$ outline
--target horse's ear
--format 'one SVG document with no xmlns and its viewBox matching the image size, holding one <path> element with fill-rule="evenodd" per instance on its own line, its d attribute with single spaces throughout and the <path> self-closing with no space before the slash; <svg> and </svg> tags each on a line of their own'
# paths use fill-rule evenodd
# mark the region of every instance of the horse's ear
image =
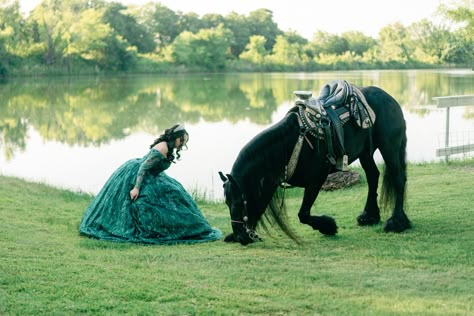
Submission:
<svg viewBox="0 0 474 316">
<path fill-rule="evenodd" d="M 236 185 L 237 184 L 234 178 L 231 174 L 227 174 L 227 177 L 230 182 Z"/>
<path fill-rule="evenodd" d="M 223 182 L 226 182 L 228 180 L 220 170 L 219 172 L 218 172 L 220 177 Z"/>
</svg>

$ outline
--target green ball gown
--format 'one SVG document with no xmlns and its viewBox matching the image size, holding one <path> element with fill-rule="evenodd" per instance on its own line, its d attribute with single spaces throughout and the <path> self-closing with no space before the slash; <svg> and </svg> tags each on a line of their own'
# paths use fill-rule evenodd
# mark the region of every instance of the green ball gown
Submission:
<svg viewBox="0 0 474 316">
<path fill-rule="evenodd" d="M 211 227 L 190 195 L 179 182 L 169 176 L 164 172 L 172 163 L 157 150 L 153 148 L 142 158 L 132 159 L 127 161 L 116 170 L 107 181 L 104 186 L 88 207 L 80 225 L 80 233 L 97 239 L 114 241 L 153 244 L 164 244 L 197 243 L 217 240 L 222 237 L 222 232 L 215 228 Z M 135 185 L 140 189 L 138 198 L 133 202 L 130 197 L 130 191 Z"/>
</svg>

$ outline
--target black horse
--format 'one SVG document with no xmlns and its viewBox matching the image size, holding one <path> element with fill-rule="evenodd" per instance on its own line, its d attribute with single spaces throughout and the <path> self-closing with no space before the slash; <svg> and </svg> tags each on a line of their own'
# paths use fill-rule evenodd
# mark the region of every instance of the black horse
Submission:
<svg viewBox="0 0 474 316">
<path fill-rule="evenodd" d="M 326 235 L 333 235 L 337 233 L 337 226 L 334 219 L 326 215 L 319 216 L 311 215 L 310 211 L 328 174 L 337 171 L 334 157 L 341 159 L 344 154 L 349 164 L 358 159 L 366 174 L 368 185 L 368 193 L 364 209 L 357 219 L 358 225 L 372 225 L 380 223 L 380 211 L 377 199 L 378 182 L 380 173 L 373 158 L 374 150 L 379 149 L 385 163 L 380 202 L 382 207 L 393 207 L 392 214 L 383 227 L 386 232 L 401 232 L 411 227 L 410 222 L 404 211 L 406 176 L 406 126 L 400 104 L 384 90 L 374 86 L 359 88 L 343 82 L 350 91 L 360 93 L 345 94 L 333 93 L 332 89 L 341 87 L 341 81 L 335 81 L 323 87 L 319 99 L 309 98 L 318 105 L 323 104 L 323 118 L 331 117 L 324 110 L 332 110 L 331 103 L 327 99 L 336 100 L 348 109 L 355 99 L 362 99 L 375 115 L 375 121 L 366 128 L 362 128 L 357 124 L 353 110 L 346 123 L 334 122 L 325 125 L 340 125 L 339 131 L 333 128 L 326 138 L 320 122 L 316 129 L 305 123 L 297 111 L 290 111 L 282 120 L 258 134 L 242 148 L 229 175 L 218 172 L 223 182 L 225 201 L 230 211 L 231 224 L 233 232 L 226 236 L 225 242 L 239 242 L 243 245 L 260 240 L 255 230 L 257 224 L 266 225 L 262 220 L 262 215 L 272 223 L 276 223 L 291 239 L 299 240 L 288 226 L 282 201 L 281 186 L 283 182 L 292 186 L 304 188 L 304 196 L 298 215 L 300 222 L 306 224 Z M 288 177 L 288 167 L 293 163 L 291 157 L 295 155 L 297 144 L 302 138 L 300 150 L 296 156 L 296 165 Z M 306 100 L 306 105 L 312 105 Z"/>
</svg>

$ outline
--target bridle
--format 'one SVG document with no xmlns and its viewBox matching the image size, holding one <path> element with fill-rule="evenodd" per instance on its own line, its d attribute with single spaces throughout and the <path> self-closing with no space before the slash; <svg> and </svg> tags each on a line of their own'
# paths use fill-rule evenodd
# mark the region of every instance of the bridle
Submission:
<svg viewBox="0 0 474 316">
<path fill-rule="evenodd" d="M 261 241 L 261 239 L 256 232 L 254 228 L 250 228 L 248 222 L 248 217 L 247 200 L 244 193 L 240 188 L 239 184 L 237 183 L 235 179 L 232 181 L 227 180 L 226 182 L 229 182 L 234 183 L 241 194 L 241 198 L 243 202 L 244 207 L 243 208 L 243 215 L 242 220 L 238 220 L 232 219 L 232 211 L 231 213 L 231 217 L 230 222 L 233 224 L 241 224 L 245 230 L 245 231 L 247 235 L 253 242 L 260 241 Z"/>
</svg>

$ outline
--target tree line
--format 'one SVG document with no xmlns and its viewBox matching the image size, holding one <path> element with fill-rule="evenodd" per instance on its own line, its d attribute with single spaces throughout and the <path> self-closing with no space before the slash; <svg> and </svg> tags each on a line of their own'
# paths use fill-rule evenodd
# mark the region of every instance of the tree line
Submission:
<svg viewBox="0 0 474 316">
<path fill-rule="evenodd" d="M 141 6 L 126 6 L 120 3 L 101 0 L 44 0 L 26 16 L 21 12 L 18 0 L 0 0 L 0 77 L 20 75 L 137 72 L 153 73 L 203 71 L 307 71 L 355 69 L 414 68 L 450 65 L 472 67 L 474 58 L 474 0 L 458 0 L 454 6 L 440 5 L 438 10 L 445 24 L 437 24 L 425 19 L 406 26 L 399 23 L 389 24 L 380 30 L 376 39 L 356 31 L 334 34 L 316 30 L 312 39 L 308 40 L 294 31 L 282 31 L 274 20 L 272 10 L 259 9 L 244 15 L 233 12 L 225 16 L 211 13 L 200 16 L 195 13 L 176 12 L 157 2 L 150 2 Z"/>
</svg>

